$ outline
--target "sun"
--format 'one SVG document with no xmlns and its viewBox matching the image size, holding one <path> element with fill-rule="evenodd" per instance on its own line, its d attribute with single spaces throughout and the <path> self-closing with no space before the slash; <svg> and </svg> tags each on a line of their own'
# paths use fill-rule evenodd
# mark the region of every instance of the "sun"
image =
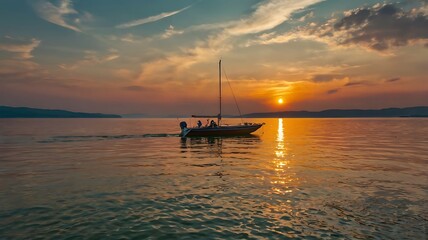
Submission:
<svg viewBox="0 0 428 240">
<path fill-rule="evenodd" d="M 280 98 L 277 100 L 278 104 L 283 104 L 284 102 L 285 101 L 281 98 Z"/>
</svg>

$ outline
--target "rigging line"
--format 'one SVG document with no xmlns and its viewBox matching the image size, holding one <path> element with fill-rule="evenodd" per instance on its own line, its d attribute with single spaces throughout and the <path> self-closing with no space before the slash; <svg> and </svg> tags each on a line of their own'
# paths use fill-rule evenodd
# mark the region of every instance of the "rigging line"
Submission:
<svg viewBox="0 0 428 240">
<path fill-rule="evenodd" d="M 236 106 L 240 116 L 241 122 L 242 124 L 243 122 L 242 115 L 238 104 L 233 90 L 232 88 L 225 69 L 223 66 L 223 69 L 222 69 L 226 78 L 226 79 L 228 83 L 228 85 L 231 90 Z"/>
</svg>

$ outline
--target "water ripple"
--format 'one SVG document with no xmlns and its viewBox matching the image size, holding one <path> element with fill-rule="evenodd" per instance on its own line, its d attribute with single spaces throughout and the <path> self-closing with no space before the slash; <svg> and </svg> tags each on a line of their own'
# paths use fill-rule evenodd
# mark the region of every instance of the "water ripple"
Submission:
<svg viewBox="0 0 428 240">
<path fill-rule="evenodd" d="M 256 121 L 267 123 L 261 135 L 235 138 L 179 138 L 173 125 L 177 125 L 175 120 L 124 120 L 44 120 L 8 122 L 8 129 L 0 131 L 0 239 L 70 239 L 75 238 L 174 239 L 426 239 L 428 222 L 427 188 L 428 125 L 426 121 L 414 119 L 265 119 Z"/>
</svg>

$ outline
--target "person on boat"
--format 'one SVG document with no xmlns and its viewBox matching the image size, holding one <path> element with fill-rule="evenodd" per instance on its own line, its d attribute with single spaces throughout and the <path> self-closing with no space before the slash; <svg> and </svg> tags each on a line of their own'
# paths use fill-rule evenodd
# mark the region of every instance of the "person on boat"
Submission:
<svg viewBox="0 0 428 240">
<path fill-rule="evenodd" d="M 207 119 L 205 127 L 209 127 L 209 119 Z"/>
<path fill-rule="evenodd" d="M 202 123 L 199 119 L 197 123 L 198 128 L 201 128 L 202 124 Z"/>
<path fill-rule="evenodd" d="M 210 125 L 210 127 L 215 128 L 213 127 L 217 127 L 217 125 L 214 120 L 211 120 Z"/>
</svg>

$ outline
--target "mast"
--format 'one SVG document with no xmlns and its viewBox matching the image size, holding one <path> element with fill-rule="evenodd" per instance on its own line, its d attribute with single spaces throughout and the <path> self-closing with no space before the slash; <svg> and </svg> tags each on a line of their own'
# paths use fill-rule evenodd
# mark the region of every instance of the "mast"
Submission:
<svg viewBox="0 0 428 240">
<path fill-rule="evenodd" d="M 222 113 L 222 104 L 221 99 L 222 95 L 221 78 L 221 58 L 219 61 L 219 109 L 218 122 L 218 126 L 220 126 L 221 117 Z"/>
</svg>

